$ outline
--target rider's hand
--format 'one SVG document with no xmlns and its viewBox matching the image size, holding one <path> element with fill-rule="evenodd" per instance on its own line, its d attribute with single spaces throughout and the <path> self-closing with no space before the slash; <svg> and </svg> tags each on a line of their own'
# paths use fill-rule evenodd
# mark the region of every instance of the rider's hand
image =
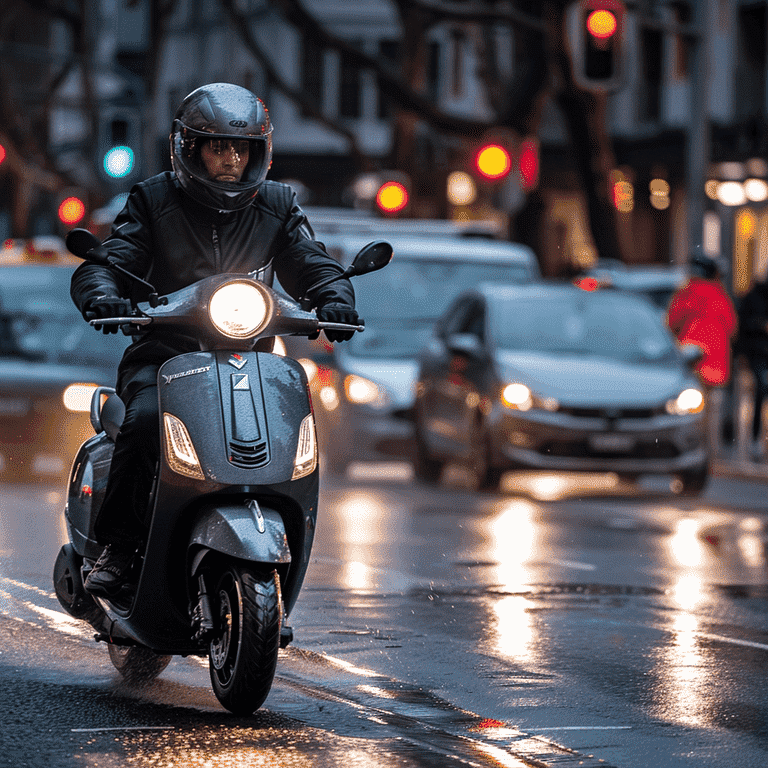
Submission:
<svg viewBox="0 0 768 768">
<path fill-rule="evenodd" d="M 355 325 L 359 325 L 360 321 L 359 317 L 355 309 L 345 304 L 337 303 L 330 303 L 318 308 L 316 314 L 319 320 L 326 322 L 343 323 Z M 331 342 L 336 342 L 347 341 L 353 338 L 355 331 L 331 330 L 325 328 L 324 332 L 327 338 Z"/>
<path fill-rule="evenodd" d="M 106 295 L 97 297 L 89 301 L 84 309 L 83 314 L 87 321 L 104 318 L 117 317 L 125 317 L 130 315 L 132 310 L 130 301 L 119 297 Z M 102 325 L 98 324 L 93 326 L 97 331 L 102 330 L 104 334 L 117 333 L 119 329 L 120 325 Z"/>
</svg>

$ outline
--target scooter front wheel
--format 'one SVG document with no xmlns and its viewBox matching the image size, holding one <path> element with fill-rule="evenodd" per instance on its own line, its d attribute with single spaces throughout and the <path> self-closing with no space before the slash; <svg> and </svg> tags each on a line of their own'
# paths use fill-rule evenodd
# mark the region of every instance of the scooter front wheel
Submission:
<svg viewBox="0 0 768 768">
<path fill-rule="evenodd" d="M 212 593 L 214 614 L 217 622 L 216 637 L 210 642 L 209 667 L 213 690 L 220 703 L 233 714 L 244 715 L 250 714 L 262 705 L 270 691 L 276 668 L 280 640 L 281 618 L 281 598 L 279 580 L 275 570 L 268 573 L 255 573 L 240 564 L 229 564 L 211 580 L 216 586 Z"/>
<path fill-rule="evenodd" d="M 115 668 L 128 683 L 139 684 L 150 682 L 156 677 L 167 667 L 172 657 L 168 655 L 159 655 L 147 648 L 136 646 L 119 646 L 110 644 L 108 648 L 110 659 Z"/>
</svg>

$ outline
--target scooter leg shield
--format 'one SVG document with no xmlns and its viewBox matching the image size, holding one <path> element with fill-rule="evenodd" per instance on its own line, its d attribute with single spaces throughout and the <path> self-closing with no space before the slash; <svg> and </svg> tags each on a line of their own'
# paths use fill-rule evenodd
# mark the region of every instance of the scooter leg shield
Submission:
<svg viewBox="0 0 768 768">
<path fill-rule="evenodd" d="M 244 504 L 234 505 L 223 505 L 205 509 L 199 514 L 190 538 L 191 545 L 225 554 L 231 557 L 247 561 L 272 565 L 289 564 L 291 559 L 285 528 L 281 515 L 276 511 L 261 507 L 252 501 Z"/>
<path fill-rule="evenodd" d="M 53 576 L 54 587 L 57 598 L 64 609 L 75 618 L 91 622 L 100 616 L 103 612 L 90 595 L 85 591 L 81 576 L 81 570 L 82 560 L 76 553 L 71 544 L 66 544 L 61 549 L 55 562 Z"/>
</svg>

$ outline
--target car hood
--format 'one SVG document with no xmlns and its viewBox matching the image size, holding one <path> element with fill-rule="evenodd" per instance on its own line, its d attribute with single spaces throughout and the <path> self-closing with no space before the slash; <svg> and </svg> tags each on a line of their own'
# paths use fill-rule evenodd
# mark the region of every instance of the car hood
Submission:
<svg viewBox="0 0 768 768">
<path fill-rule="evenodd" d="M 560 403 L 573 406 L 590 407 L 619 405 L 654 406 L 678 395 L 683 388 L 695 385 L 695 381 L 686 375 L 683 369 L 672 365 L 668 366 L 631 363 L 593 356 L 557 355 L 543 353 L 502 351 L 497 354 L 500 375 L 503 380 L 524 383 L 540 396 L 556 398 Z"/>
<path fill-rule="evenodd" d="M 367 359 L 337 352 L 341 375 L 355 374 L 370 380 L 386 390 L 390 400 L 391 406 L 395 409 L 406 409 L 413 406 L 415 399 L 415 387 L 418 375 L 418 365 L 415 360 L 398 358 L 389 359 L 385 358 Z"/>
<path fill-rule="evenodd" d="M 0 357 L 0 391 L 30 394 L 51 390 L 62 389 L 74 382 L 99 384 L 107 386 L 114 386 L 116 372 L 89 366 L 76 366 L 3 357 Z"/>
</svg>

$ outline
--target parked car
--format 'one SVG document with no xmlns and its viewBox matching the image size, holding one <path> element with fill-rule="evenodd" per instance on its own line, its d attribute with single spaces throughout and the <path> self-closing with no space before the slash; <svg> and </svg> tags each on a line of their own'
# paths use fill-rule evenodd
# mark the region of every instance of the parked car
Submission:
<svg viewBox="0 0 768 768">
<path fill-rule="evenodd" d="M 481 487 L 495 488 L 506 470 L 521 469 L 561 471 L 614 472 L 631 480 L 647 474 L 672 475 L 681 493 L 695 495 L 704 489 L 708 475 L 708 452 L 705 436 L 705 394 L 691 367 L 697 356 L 694 348 L 680 349 L 657 311 L 645 299 L 613 291 L 588 292 L 571 285 L 504 286 L 487 284 L 460 294 L 440 320 L 420 356 L 416 408 L 416 473 L 423 480 L 436 481 L 448 460 L 469 464 Z"/>
<path fill-rule="evenodd" d="M 0 481 L 63 480 L 69 473 L 72 460 L 81 442 L 93 434 L 89 414 L 91 396 L 97 385 L 114 386 L 117 365 L 129 339 L 121 334 L 106 336 L 96 332 L 85 323 L 69 296 L 71 274 L 79 260 L 66 254 L 63 244 L 49 243 L 46 249 L 10 240 L 0 251 Z"/>
<path fill-rule="evenodd" d="M 584 278 L 594 280 L 595 289 L 611 288 L 644 296 L 658 308 L 662 314 L 666 313 L 673 295 L 688 280 L 688 272 L 686 268 L 679 266 L 657 264 L 649 265 L 627 265 L 621 262 L 606 259 L 585 272 Z"/>
<path fill-rule="evenodd" d="M 321 451 L 325 457 L 325 466 L 332 471 L 343 472 L 353 460 L 413 459 L 413 412 L 418 353 L 438 317 L 461 290 L 487 280 L 528 283 L 540 276 L 536 257 L 528 247 L 507 242 L 450 236 L 420 236 L 390 233 L 378 234 L 378 239 L 387 239 L 394 247 L 394 259 L 383 271 L 355 281 L 356 307 L 365 322 L 366 330 L 348 342 L 317 350 L 319 355 L 313 356 L 316 371 L 311 383 Z M 343 264 L 347 264 L 366 242 L 376 238 L 366 234 L 326 234 L 326 248 Z"/>
</svg>

